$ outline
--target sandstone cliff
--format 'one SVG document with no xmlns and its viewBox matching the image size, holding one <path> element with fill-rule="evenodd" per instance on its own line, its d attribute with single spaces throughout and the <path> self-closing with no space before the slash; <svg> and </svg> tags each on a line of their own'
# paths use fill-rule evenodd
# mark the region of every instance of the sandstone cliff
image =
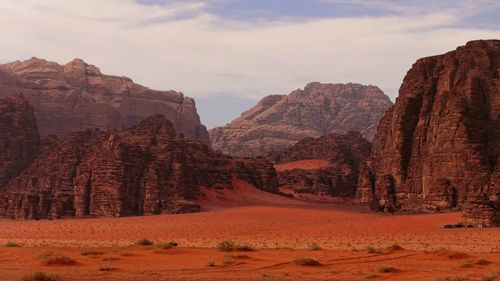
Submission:
<svg viewBox="0 0 500 281">
<path fill-rule="evenodd" d="M 234 158 L 212 152 L 207 146 L 197 141 L 188 140 L 181 134 L 177 135 L 171 123 L 161 115 L 156 115 L 129 129 L 106 132 L 96 129 L 73 133 L 55 142 L 52 147 L 46 150 L 20 175 L 0 191 L 0 216 L 19 219 L 27 219 L 96 216 L 121 216 L 192 212 L 199 210 L 200 206 L 192 202 L 199 196 L 201 186 L 212 188 L 231 188 L 232 178 L 239 178 L 265 191 L 277 192 L 277 184 L 275 171 L 271 163 L 261 159 Z"/>
<path fill-rule="evenodd" d="M 474 224 L 499 225 L 500 221 L 500 84 L 499 76 L 500 64 L 500 40 L 489 40 L 487 41 L 473 41 L 447 54 L 420 59 L 414 64 L 405 77 L 395 104 L 381 120 L 372 145 L 372 151 L 358 184 L 358 194 L 362 202 L 370 202 L 373 209 L 378 210 L 392 211 L 400 209 L 411 209 L 436 211 L 465 207 L 465 219 Z"/>
<path fill-rule="evenodd" d="M 0 98 L 11 94 L 16 91 L 22 92 L 34 107 L 40 133 L 44 137 L 52 134 L 62 136 L 68 133 L 89 128 L 112 129 L 122 129 L 131 127 L 150 115 L 163 114 L 173 123 L 177 131 L 184 133 L 187 138 L 202 141 L 209 146 L 209 139 L 207 130 L 200 122 L 196 109 L 194 100 L 174 91 L 160 91 L 152 90 L 137 84 L 127 77 L 110 76 L 102 74 L 98 68 L 79 59 L 74 60 L 66 65 L 60 65 L 40 59 L 34 58 L 26 61 L 0 65 Z"/>
<path fill-rule="evenodd" d="M 351 131 L 361 132 L 368 139 L 372 138 L 379 120 L 392 103 L 388 97 L 378 88 L 374 86 L 365 86 L 358 84 L 332 84 L 310 83 L 302 90 L 293 91 L 290 95 L 272 95 L 264 98 L 255 106 L 227 125 L 210 130 L 210 136 L 213 148 L 232 155 L 259 156 L 284 149 L 307 137 L 318 137 L 331 133 L 345 133 Z"/>
<path fill-rule="evenodd" d="M 38 133 L 36 121 L 33 112 L 32 108 L 22 95 L 18 94 L 8 99 L 0 99 L 0 188 L 5 185 L 13 178 L 22 172 L 33 160 L 37 156 L 40 146 L 40 141 Z"/>
<path fill-rule="evenodd" d="M 288 163 L 284 165 L 277 165 L 278 182 L 280 187 L 291 190 L 295 193 L 301 193 L 322 195 L 326 195 L 330 196 L 335 195 L 352 196 L 355 192 L 361 166 L 366 160 L 369 155 L 371 146 L 369 142 L 362 137 L 361 133 L 355 132 L 351 132 L 346 134 L 331 134 L 315 139 L 311 138 L 307 138 L 280 152 L 271 154 L 267 158 L 276 163 Z M 319 165 L 316 167 L 307 166 L 309 162 L 304 160 L 321 160 L 327 160 L 327 165 Z M 301 167 L 303 162 L 307 167 Z"/>
</svg>

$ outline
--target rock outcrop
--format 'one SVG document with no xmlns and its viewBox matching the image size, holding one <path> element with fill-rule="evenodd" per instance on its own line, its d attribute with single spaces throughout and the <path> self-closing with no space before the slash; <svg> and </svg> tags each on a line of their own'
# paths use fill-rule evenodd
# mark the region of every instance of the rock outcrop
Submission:
<svg viewBox="0 0 500 281">
<path fill-rule="evenodd" d="M 125 77 L 111 76 L 102 74 L 98 68 L 85 62 L 80 59 L 76 59 L 66 65 L 62 65 L 35 58 L 25 61 L 0 65 L 0 98 L 9 95 L 14 91 L 22 92 L 34 107 L 40 133 L 42 137 L 53 135 L 63 136 L 68 133 L 91 128 L 99 128 L 103 130 L 128 128 L 138 123 L 146 117 L 156 114 L 162 114 L 173 123 L 177 131 L 181 132 L 187 137 L 194 140 L 199 140 L 209 145 L 209 137 L 206 128 L 201 124 L 193 99 L 186 97 L 181 93 L 172 91 L 156 91 L 134 83 L 131 79 Z"/>
<path fill-rule="evenodd" d="M 104 132 L 96 128 L 70 134 L 52 144 L 50 149 L 46 149 L 25 171 L 0 190 L 0 216 L 18 219 L 36 219 L 70 217 L 101 216 L 110 217 L 167 213 L 179 213 L 197 211 L 201 207 L 193 202 L 200 194 L 200 187 L 217 188 L 231 188 L 233 178 L 242 179 L 265 191 L 278 192 L 275 171 L 271 163 L 261 159 L 239 158 L 238 159 L 212 152 L 208 147 L 200 142 L 187 139 L 181 134 L 177 135 L 173 125 L 162 115 L 155 115 L 128 130 Z"/>
<path fill-rule="evenodd" d="M 298 142 L 297 144 L 278 153 L 271 154 L 267 158 L 275 163 L 288 163 L 284 165 L 277 165 L 278 181 L 280 188 L 285 188 L 299 194 L 311 194 L 331 196 L 338 195 L 347 196 L 351 196 L 355 194 L 360 168 L 369 156 L 371 145 L 359 132 L 351 132 L 346 134 L 331 134 L 316 139 L 308 138 Z M 302 167 L 301 163 L 310 163 L 302 160 L 327 160 L 328 165 L 308 166 Z"/>
<path fill-rule="evenodd" d="M 464 218 L 476 224 L 497 225 L 499 221 L 500 179 L 500 41 L 496 40 L 479 40 L 470 42 L 454 51 L 442 55 L 424 58 L 417 61 L 409 71 L 404 79 L 396 103 L 381 120 L 375 137 L 372 144 L 372 151 L 358 184 L 358 194 L 361 201 L 371 203 L 372 208 L 376 210 L 394 211 L 399 209 L 426 210 L 434 211 L 461 208 L 465 210 Z"/>
<path fill-rule="evenodd" d="M 355 84 L 332 84 L 310 83 L 302 90 L 293 91 L 290 95 L 273 95 L 263 98 L 256 106 L 245 112 L 241 116 L 225 126 L 210 130 L 210 136 L 213 148 L 232 155 L 247 156 L 260 156 L 286 148 L 307 137 L 318 137 L 332 133 L 345 133 L 351 131 L 361 132 L 369 141 L 373 136 L 379 120 L 393 103 L 378 87 Z"/>
<path fill-rule="evenodd" d="M 40 141 L 38 133 L 36 121 L 33 112 L 32 108 L 22 95 L 18 94 L 8 99 L 0 99 L 0 188 L 4 186 L 13 178 L 22 172 L 36 157 L 40 148 Z"/>
</svg>

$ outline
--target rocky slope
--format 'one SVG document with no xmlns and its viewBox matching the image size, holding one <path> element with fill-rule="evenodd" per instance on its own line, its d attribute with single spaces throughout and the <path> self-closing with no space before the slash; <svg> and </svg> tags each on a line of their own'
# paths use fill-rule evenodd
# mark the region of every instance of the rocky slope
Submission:
<svg viewBox="0 0 500 281">
<path fill-rule="evenodd" d="M 22 95 L 16 95 L 8 99 L 0 99 L 0 188 L 5 185 L 13 178 L 22 172 L 33 160 L 37 155 L 40 148 L 40 141 L 38 133 L 36 121 L 33 112 L 32 108 Z"/>
<path fill-rule="evenodd" d="M 404 79 L 396 103 L 381 120 L 372 145 L 372 151 L 358 185 L 358 195 L 363 202 L 370 202 L 373 209 L 389 211 L 404 209 L 431 210 L 431 211 L 464 208 L 466 220 L 473 224 L 500 225 L 500 82 L 499 78 L 500 62 L 500 40 L 487 41 L 472 41 L 454 51 L 442 55 L 424 58 L 417 61 L 409 71 Z"/>
<path fill-rule="evenodd" d="M 45 151 L 21 174 L 0 191 L 0 216 L 19 219 L 57 218 L 66 217 L 146 215 L 164 213 L 180 213 L 200 210 L 200 206 L 192 202 L 200 195 L 200 187 L 219 188 L 232 188 L 232 178 L 242 179 L 263 190 L 271 192 L 277 192 L 277 184 L 275 171 L 271 163 L 262 159 L 238 158 L 238 159 L 212 152 L 207 146 L 197 141 L 188 140 L 181 134 L 177 135 L 173 126 L 163 115 L 156 115 L 129 129 L 105 132 L 98 129 L 94 129 L 73 133 L 55 142 L 50 149 Z"/>
<path fill-rule="evenodd" d="M 277 165 L 278 176 L 278 181 L 280 188 L 285 188 L 299 194 L 336 195 L 350 196 L 354 195 L 359 175 L 360 166 L 364 163 L 369 155 L 371 146 L 369 142 L 358 132 L 352 132 L 345 134 L 331 134 L 316 139 L 308 138 L 298 142 L 293 146 L 278 153 L 271 154 L 267 158 L 275 163 L 290 163 L 286 165 Z M 327 160 L 328 165 L 320 165 L 317 167 L 301 167 L 301 163 L 308 159 L 313 160 Z M 278 168 L 278 167 L 291 167 L 289 168 Z"/>
<path fill-rule="evenodd" d="M 177 131 L 182 132 L 188 138 L 202 141 L 209 146 L 209 139 L 207 130 L 200 122 L 196 109 L 194 100 L 174 91 L 160 91 L 152 90 L 137 84 L 127 77 L 110 76 L 102 74 L 98 68 L 79 59 L 74 60 L 66 65 L 62 65 L 35 58 L 25 61 L 0 65 L 0 98 L 10 95 L 16 91 L 22 92 L 34 107 L 41 137 L 45 137 L 52 134 L 62 136 L 68 133 L 89 128 L 112 129 L 122 129 L 131 127 L 150 115 L 163 114 L 173 123 Z"/>
<path fill-rule="evenodd" d="M 255 106 L 227 125 L 210 130 L 210 136 L 213 148 L 232 155 L 257 156 L 284 149 L 307 137 L 318 137 L 331 133 L 345 133 L 351 131 L 361 132 L 368 140 L 373 137 L 378 121 L 392 104 L 389 98 L 377 87 L 357 84 L 332 84 L 310 83 L 302 90 L 293 91 L 290 95 L 272 95 L 264 98 Z"/>
</svg>

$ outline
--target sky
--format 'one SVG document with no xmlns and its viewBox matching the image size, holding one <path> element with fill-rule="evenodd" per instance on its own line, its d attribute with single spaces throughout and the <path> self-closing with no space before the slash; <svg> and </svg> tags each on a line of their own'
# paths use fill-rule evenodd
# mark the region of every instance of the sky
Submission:
<svg viewBox="0 0 500 281">
<path fill-rule="evenodd" d="M 371 0 L 179 0 L 0 0 L 0 63 L 28 59 L 34 56 L 63 64 L 77 57 L 99 67 L 103 73 L 130 77 L 137 83 L 159 90 L 176 90 L 194 98 L 203 123 L 209 128 L 225 124 L 251 107 L 261 98 L 270 94 L 287 94 L 313 81 L 328 83 L 345 83 L 352 82 L 379 86 L 394 101 L 404 75 L 418 58 L 450 51 L 472 39 L 500 39 L 500 1 L 478 0 L 407 1 Z"/>
</svg>

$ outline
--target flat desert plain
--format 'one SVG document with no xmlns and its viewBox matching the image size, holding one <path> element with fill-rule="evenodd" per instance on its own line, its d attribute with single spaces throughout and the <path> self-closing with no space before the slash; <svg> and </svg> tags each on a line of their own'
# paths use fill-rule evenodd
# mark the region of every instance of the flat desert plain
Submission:
<svg viewBox="0 0 500 281">
<path fill-rule="evenodd" d="M 370 213 L 366 208 L 349 203 L 318 203 L 298 201 L 262 192 L 242 182 L 237 182 L 233 190 L 220 190 L 204 189 L 205 198 L 199 202 L 205 209 L 202 213 L 142 217 L 24 221 L 0 220 L 0 280 L 33 280 L 34 272 L 56 275 L 62 280 L 497 280 L 500 276 L 500 229 L 442 229 L 443 224 L 460 222 L 460 213 L 383 215 Z M 222 241 L 232 241 L 242 248 L 231 251 L 221 251 L 217 246 Z M 139 239 L 149 239 L 157 245 L 136 245 Z M 168 247 L 168 241 L 178 243 L 177 247 Z"/>
</svg>

